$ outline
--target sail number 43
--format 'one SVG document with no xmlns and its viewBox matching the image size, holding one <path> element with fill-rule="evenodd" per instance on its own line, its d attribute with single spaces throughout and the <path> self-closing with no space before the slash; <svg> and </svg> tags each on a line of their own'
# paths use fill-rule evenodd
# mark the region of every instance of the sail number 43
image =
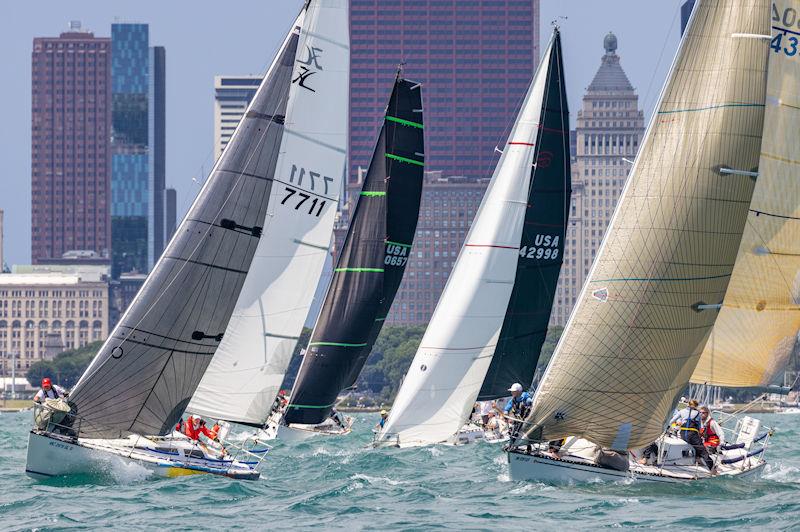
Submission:
<svg viewBox="0 0 800 532">
<path fill-rule="evenodd" d="M 797 35 L 791 35 L 787 32 L 779 33 L 774 36 L 771 41 L 770 48 L 776 53 L 783 53 L 788 56 L 791 57 L 795 56 L 798 52 L 798 45 L 800 42 Z M 785 36 L 785 42 L 783 41 Z"/>
</svg>

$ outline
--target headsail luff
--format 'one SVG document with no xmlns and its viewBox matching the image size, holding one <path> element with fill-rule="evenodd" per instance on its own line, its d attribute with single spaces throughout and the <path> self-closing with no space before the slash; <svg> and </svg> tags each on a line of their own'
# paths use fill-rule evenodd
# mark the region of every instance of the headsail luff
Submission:
<svg viewBox="0 0 800 532">
<path fill-rule="evenodd" d="M 630 177 L 581 296 L 535 396 L 526 431 L 528 439 L 551 440 L 570 435 L 581 436 L 607 448 L 624 449 L 647 445 L 660 435 L 678 396 L 689 380 L 718 312 L 704 306 L 721 302 L 729 281 L 755 183 L 739 170 L 752 171 L 757 167 L 763 121 L 768 41 L 751 36 L 769 34 L 769 1 L 707 0 L 697 4 Z M 720 168 L 738 171 L 731 175 Z"/>
<path fill-rule="evenodd" d="M 417 224 L 424 166 L 424 153 L 421 84 L 397 78 L 386 111 L 386 115 L 334 274 L 290 397 L 285 419 L 287 423 L 317 424 L 328 417 L 340 391 L 354 384 L 378 336 L 401 281 L 410 253 Z"/>
<path fill-rule="evenodd" d="M 800 331 L 800 178 L 800 144 L 793 133 L 800 129 L 800 58 L 793 50 L 793 39 L 800 39 L 796 18 L 800 10 L 800 0 L 774 0 L 772 13 L 773 35 L 767 79 L 767 93 L 762 145 L 757 179 L 746 226 L 722 309 L 692 377 L 692 382 L 729 387 L 759 387 L 780 383 Z"/>
<path fill-rule="evenodd" d="M 311 0 L 299 28 L 296 54 L 292 55 L 291 78 L 283 138 L 275 169 L 276 180 L 262 238 L 224 338 L 188 408 L 193 413 L 253 425 L 263 426 L 283 379 L 312 302 L 328 252 L 336 209 L 344 179 L 346 154 L 349 69 L 349 21 L 347 0 Z"/>
<path fill-rule="evenodd" d="M 537 144 L 541 135 L 557 134 L 563 141 L 563 126 L 555 134 L 542 127 L 546 108 L 561 117 L 560 106 L 565 105 L 559 34 L 556 30 L 527 94 L 484 197 L 450 277 L 380 436 L 381 441 L 398 441 L 401 446 L 423 445 L 445 441 L 456 433 L 466 420 L 483 382 L 503 326 L 518 270 L 521 243 L 527 208 L 536 208 L 539 199 L 530 197 L 532 177 L 537 171 L 531 169 L 538 153 Z M 554 90 L 561 96 L 551 101 L 547 96 Z M 560 261 L 551 252 L 550 259 L 554 262 Z"/>
<path fill-rule="evenodd" d="M 76 386 L 70 398 L 80 420 L 79 431 L 83 437 L 114 438 L 131 433 L 164 434 L 170 431 L 181 416 L 222 339 L 260 241 L 268 209 L 274 201 L 273 175 L 282 138 L 297 40 L 297 35 L 290 35 L 261 85 L 246 115 L 165 251 L 128 310 Z"/>
</svg>

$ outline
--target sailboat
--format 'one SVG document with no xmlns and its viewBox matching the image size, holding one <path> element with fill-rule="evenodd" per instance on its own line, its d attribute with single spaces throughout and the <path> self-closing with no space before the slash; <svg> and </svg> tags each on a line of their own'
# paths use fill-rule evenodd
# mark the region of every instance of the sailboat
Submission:
<svg viewBox="0 0 800 532">
<path fill-rule="evenodd" d="M 303 6 L 233 136 L 172 239 L 133 302 L 68 397 L 68 402 L 47 407 L 29 436 L 26 472 L 36 479 L 94 471 L 110 460 L 139 465 L 163 476 L 209 473 L 244 479 L 258 479 L 263 450 L 226 441 L 224 447 L 192 441 L 174 430 L 209 366 L 217 363 L 221 348 L 240 332 L 243 305 L 264 280 L 283 282 L 281 293 L 254 299 L 277 314 L 282 296 L 307 305 L 312 297 L 306 285 L 319 279 L 325 251 L 316 249 L 329 242 L 345 166 L 349 68 L 347 0 L 310 0 Z M 228 385 L 202 399 L 224 403 L 238 391 Z M 231 368 L 228 377 L 232 385 L 241 377 Z"/>
<path fill-rule="evenodd" d="M 515 382 L 531 383 L 546 330 L 563 256 L 563 248 L 570 198 L 570 172 L 567 106 L 559 30 L 555 29 L 543 59 L 537 70 L 461 251 L 382 431 L 376 436 L 375 445 L 408 447 L 438 443 L 462 443 L 465 434 L 459 434 L 479 395 L 484 398 L 506 396 L 509 385 Z"/>
<path fill-rule="evenodd" d="M 301 440 L 316 435 L 342 435 L 350 432 L 353 419 L 333 411 L 338 393 L 354 385 L 381 330 L 404 274 L 416 230 L 424 170 L 423 110 L 420 84 L 400 77 L 398 72 L 375 148 L 334 273 L 287 404 L 284 408 L 275 409 L 264 432 L 259 435 L 259 439 Z"/>
<path fill-rule="evenodd" d="M 507 449 L 511 476 L 514 480 L 577 481 L 632 478 L 655 482 L 683 482 L 720 476 L 757 476 L 764 468 L 763 456 L 771 432 L 750 416 L 722 421 L 729 444 L 716 458 L 713 470 L 697 465 L 693 448 L 678 437 L 663 432 L 701 356 L 728 289 L 743 234 L 754 213 L 749 212 L 754 189 L 771 196 L 778 193 L 769 182 L 761 183 L 763 155 L 762 135 L 778 125 L 774 121 L 780 113 L 789 119 L 795 111 L 780 108 L 771 91 L 794 81 L 782 77 L 793 60 L 788 52 L 770 52 L 770 1 L 703 0 L 697 3 L 660 97 L 640 151 L 589 276 L 536 393 L 520 435 Z M 641 449 L 656 442 L 656 463 L 642 465 L 635 458 Z M 768 61 L 771 82 L 767 88 Z"/>
</svg>

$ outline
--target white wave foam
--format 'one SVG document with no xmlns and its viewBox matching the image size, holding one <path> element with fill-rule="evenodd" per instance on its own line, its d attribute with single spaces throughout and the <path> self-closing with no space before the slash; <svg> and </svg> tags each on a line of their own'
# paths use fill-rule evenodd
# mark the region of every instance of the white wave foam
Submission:
<svg viewBox="0 0 800 532">
<path fill-rule="evenodd" d="M 387 477 L 374 477 L 360 473 L 351 476 L 350 479 L 353 480 L 363 480 L 372 485 L 387 484 L 393 486 L 404 484 L 407 482 L 394 480 Z"/>
<path fill-rule="evenodd" d="M 761 478 L 780 482 L 796 483 L 800 475 L 800 468 L 790 465 L 785 464 L 778 462 L 780 463 L 768 463 L 765 467 L 765 471 Z"/>
<path fill-rule="evenodd" d="M 143 481 L 152 475 L 152 471 L 146 467 L 136 462 L 129 462 L 117 457 L 111 457 L 107 462 L 107 471 L 116 482 L 122 484 L 129 484 Z"/>
</svg>

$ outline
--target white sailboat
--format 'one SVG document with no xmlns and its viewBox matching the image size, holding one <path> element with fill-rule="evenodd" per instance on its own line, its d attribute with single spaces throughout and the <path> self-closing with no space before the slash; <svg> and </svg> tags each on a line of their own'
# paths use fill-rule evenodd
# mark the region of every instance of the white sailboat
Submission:
<svg viewBox="0 0 800 532">
<path fill-rule="evenodd" d="M 233 136 L 178 230 L 137 296 L 67 399 L 69 412 L 63 412 L 64 403 L 49 407 L 29 436 L 26 472 L 35 479 L 94 471 L 109 459 L 137 464 L 164 476 L 209 473 L 244 479 L 257 479 L 264 451 L 227 441 L 224 448 L 191 440 L 174 430 L 211 363 L 212 373 L 195 399 L 199 410 L 221 420 L 246 420 L 247 405 L 260 399 L 263 387 L 246 387 L 250 380 L 277 370 L 264 363 L 252 375 L 252 354 L 266 356 L 252 346 L 265 345 L 273 351 L 290 350 L 300 329 L 324 260 L 345 168 L 346 110 L 349 69 L 347 0 L 310 0 L 302 9 Z M 264 306 L 256 321 L 266 324 L 249 343 L 238 343 L 244 330 L 253 329 L 252 309 Z M 258 291 L 265 283 L 276 287 L 274 291 Z M 241 350 L 235 359 L 231 345 Z M 226 423 L 219 435 L 224 440 Z"/>
<path fill-rule="evenodd" d="M 559 33 L 556 29 L 533 80 L 453 270 L 386 422 L 375 441 L 376 446 L 417 446 L 443 442 L 462 443 L 483 434 L 480 428 L 459 432 L 469 415 L 495 359 L 510 364 L 496 366 L 489 379 L 491 390 L 501 389 L 501 396 L 513 381 L 500 383 L 500 376 L 523 365 L 527 383 L 531 382 L 544 336 L 561 263 L 570 184 L 567 111 Z M 529 330 L 530 323 L 538 323 L 543 317 L 544 330 Z M 544 315 L 530 316 L 531 306 L 537 312 L 544 306 Z M 539 153 L 547 153 L 546 162 Z"/>
<path fill-rule="evenodd" d="M 757 476 L 762 470 L 770 432 L 752 417 L 727 418 L 715 413 L 730 443 L 715 458 L 714 472 L 695 463 L 694 449 L 680 438 L 662 434 L 681 393 L 685 390 L 713 327 L 736 262 L 754 188 L 769 196 L 777 193 L 759 167 L 764 161 L 761 133 L 775 127 L 778 114 L 784 114 L 770 93 L 785 82 L 783 69 L 797 67 L 789 53 L 770 51 L 770 1 L 701 0 L 697 3 L 625 189 L 590 274 L 536 394 L 521 435 L 508 449 L 511 477 L 516 480 L 575 481 L 629 478 L 659 482 L 682 482 L 721 476 Z M 645 466 L 638 463 L 639 450 L 656 442 L 656 462 Z M 767 64 L 769 60 L 770 88 L 767 93 Z"/>
</svg>

